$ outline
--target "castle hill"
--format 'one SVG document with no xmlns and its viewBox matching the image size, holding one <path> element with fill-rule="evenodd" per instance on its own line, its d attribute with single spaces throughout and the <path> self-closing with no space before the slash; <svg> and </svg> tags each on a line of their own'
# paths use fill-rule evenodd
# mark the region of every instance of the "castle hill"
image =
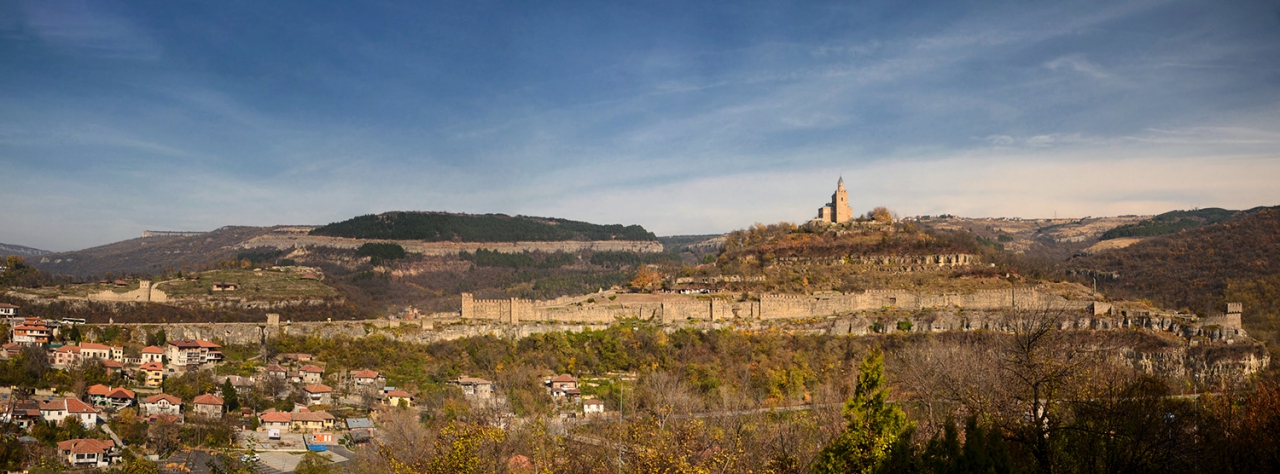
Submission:
<svg viewBox="0 0 1280 474">
<path fill-rule="evenodd" d="M 659 237 L 638 225 L 600 225 L 554 218 L 394 211 L 317 226 L 225 227 L 210 231 L 144 231 L 139 238 L 79 251 L 7 258 L 3 312 L 11 430 L 56 442 L 48 462 L 105 469 L 146 463 L 186 465 L 198 457 L 229 466 L 395 472 L 394 463 L 408 462 L 427 472 L 460 456 L 495 473 L 548 464 L 588 472 L 626 448 L 625 464 L 638 472 L 677 461 L 706 467 L 730 463 L 735 471 L 787 462 L 815 471 L 859 425 L 828 434 L 815 426 L 842 426 L 864 397 L 884 396 L 908 424 L 876 435 L 896 436 L 907 456 L 958 463 L 971 454 L 930 452 L 956 432 L 985 437 L 984 456 L 1001 469 L 1039 469 L 1035 451 L 1041 439 L 1083 444 L 1071 430 L 1091 425 L 1130 430 L 1172 415 L 1180 433 L 1207 453 L 1218 448 L 1198 435 L 1206 422 L 1250 412 L 1269 389 L 1276 332 L 1258 286 L 1203 287 L 1196 254 L 1151 262 L 1152 247 L 1252 235 L 1275 236 L 1280 217 L 1278 209 L 1175 211 L 1157 216 L 1039 219 L 979 219 L 944 216 L 900 217 L 883 206 L 855 215 L 842 177 L 828 202 L 809 220 L 753 226 L 721 235 Z M 390 435 L 425 420 L 474 446 L 411 454 Z M 731 441 L 751 449 L 704 458 L 699 453 Z M 743 422 L 761 430 L 726 438 L 721 429 Z M 772 435 L 805 426 L 814 426 L 783 446 Z"/>
<path fill-rule="evenodd" d="M 411 2 L 147 2 L 30 0 L 0 3 L 0 368 L 0 473 L 213 474 L 1223 474 L 1280 472 L 1280 92 L 1280 16 L 1274 2 L 1140 1 L 1013 2 Z"/>
</svg>

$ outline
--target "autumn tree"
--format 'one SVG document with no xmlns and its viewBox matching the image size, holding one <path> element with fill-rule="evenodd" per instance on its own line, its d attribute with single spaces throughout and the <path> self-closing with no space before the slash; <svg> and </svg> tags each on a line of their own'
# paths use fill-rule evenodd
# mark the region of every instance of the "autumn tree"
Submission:
<svg viewBox="0 0 1280 474">
<path fill-rule="evenodd" d="M 648 265 L 642 264 L 638 267 L 636 275 L 630 283 L 630 286 L 639 290 L 650 290 L 654 289 L 661 284 L 663 276 L 661 273 L 651 268 Z"/>
</svg>

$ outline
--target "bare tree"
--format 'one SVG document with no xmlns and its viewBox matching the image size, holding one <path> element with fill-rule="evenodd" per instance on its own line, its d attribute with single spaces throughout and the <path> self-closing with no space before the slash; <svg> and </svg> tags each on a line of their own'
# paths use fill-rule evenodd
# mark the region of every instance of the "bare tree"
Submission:
<svg viewBox="0 0 1280 474">
<path fill-rule="evenodd" d="M 652 372 L 644 374 L 638 382 L 636 392 L 636 399 L 639 409 L 647 412 L 656 418 L 660 429 L 664 427 L 666 423 L 672 416 L 687 414 L 701 407 L 701 398 L 694 394 L 686 382 L 677 376 L 667 372 Z"/>
</svg>

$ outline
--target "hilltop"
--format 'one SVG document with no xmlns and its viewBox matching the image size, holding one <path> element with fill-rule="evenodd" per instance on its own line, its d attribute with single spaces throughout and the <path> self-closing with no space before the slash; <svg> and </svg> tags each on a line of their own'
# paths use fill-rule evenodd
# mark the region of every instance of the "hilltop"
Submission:
<svg viewBox="0 0 1280 474">
<path fill-rule="evenodd" d="M 310 235 L 367 239 L 416 240 L 431 242 L 491 242 L 596 241 L 618 240 L 631 241 L 657 241 L 657 236 L 638 225 L 601 225 L 564 219 L 494 214 L 475 215 L 434 212 L 396 212 L 374 215 L 366 215 L 312 229 Z"/>
<path fill-rule="evenodd" d="M 74 276 L 78 277 L 137 274 L 156 274 L 183 269 L 211 265 L 219 261 L 235 258 L 241 252 L 234 247 L 247 240 L 271 232 L 273 228 L 264 227 L 226 226 L 210 232 L 172 235 L 157 233 L 148 233 L 141 237 L 76 251 L 50 253 L 29 259 L 28 263 L 50 274 Z"/>
<path fill-rule="evenodd" d="M 0 256 L 17 255 L 23 257 L 29 257 L 42 255 L 52 253 L 51 251 L 44 250 L 18 245 L 0 243 Z"/>
</svg>

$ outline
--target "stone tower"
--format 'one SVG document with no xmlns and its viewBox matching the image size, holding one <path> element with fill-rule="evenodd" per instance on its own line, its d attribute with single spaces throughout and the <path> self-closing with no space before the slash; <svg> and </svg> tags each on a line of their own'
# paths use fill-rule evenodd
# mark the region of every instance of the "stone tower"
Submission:
<svg viewBox="0 0 1280 474">
<path fill-rule="evenodd" d="M 834 223 L 843 223 L 851 221 L 853 218 L 852 210 L 848 202 L 847 191 L 844 185 L 843 177 L 838 180 L 836 192 L 834 192 L 830 203 L 819 210 L 818 220 Z"/>
</svg>

